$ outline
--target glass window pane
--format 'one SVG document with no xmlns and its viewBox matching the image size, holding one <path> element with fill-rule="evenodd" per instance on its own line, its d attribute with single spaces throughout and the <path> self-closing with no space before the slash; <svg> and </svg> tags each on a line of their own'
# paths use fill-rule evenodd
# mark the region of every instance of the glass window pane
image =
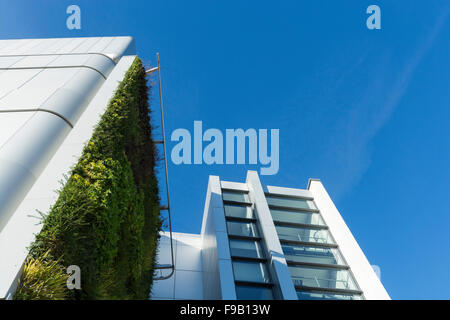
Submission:
<svg viewBox="0 0 450 320">
<path fill-rule="evenodd" d="M 245 261 L 233 261 L 232 264 L 234 273 L 235 281 L 245 281 L 265 283 L 270 283 L 269 275 L 265 263 Z"/>
<path fill-rule="evenodd" d="M 240 300 L 272 300 L 274 299 L 273 295 L 272 290 L 271 288 L 257 287 L 250 286 L 236 285 L 236 291 L 237 299 Z"/>
<path fill-rule="evenodd" d="M 232 257 L 233 256 L 245 257 L 256 258 L 263 258 L 264 256 L 262 249 L 258 241 L 234 239 L 230 239 L 229 244 L 230 242 L 230 248 Z"/>
<path fill-rule="evenodd" d="M 244 202 L 249 202 L 249 198 L 247 193 L 238 192 L 226 191 L 222 191 L 222 194 L 223 200 L 233 201 Z"/>
<path fill-rule="evenodd" d="M 282 244 L 282 248 L 286 258 L 289 261 L 311 263 L 328 264 L 345 265 L 345 262 L 340 254 L 338 249 L 332 248 L 328 248 L 307 246 L 303 246 L 286 244 Z"/>
<path fill-rule="evenodd" d="M 298 286 L 302 286 L 322 288 L 356 290 L 358 289 L 352 277 L 350 272 L 347 270 L 339 270 L 328 268 L 311 267 L 289 266 L 290 273 L 294 281 L 294 285 Z"/>
<path fill-rule="evenodd" d="M 276 226 L 276 228 L 278 235 L 281 240 L 290 240 L 307 242 L 329 244 L 333 244 L 334 242 L 328 230 L 324 229 L 310 229 L 306 228 L 294 227 Z"/>
<path fill-rule="evenodd" d="M 362 296 L 360 295 L 346 294 L 340 294 L 321 292 L 313 292 L 297 291 L 297 295 L 299 300 L 362 300 Z"/>
<path fill-rule="evenodd" d="M 325 224 L 320 215 L 321 214 L 311 212 L 291 211 L 275 209 L 270 209 L 271 214 L 274 221 L 305 224 L 318 225 L 325 225 Z"/>
<path fill-rule="evenodd" d="M 228 234 L 233 235 L 245 236 L 252 237 L 257 237 L 259 236 L 257 230 L 256 225 L 253 223 L 231 221 L 227 221 L 227 224 Z"/>
<path fill-rule="evenodd" d="M 226 204 L 228 205 L 224 205 L 225 213 L 225 215 L 230 217 L 249 218 L 253 218 L 253 211 L 251 207 L 245 206 L 234 205 L 230 205 Z"/>
<path fill-rule="evenodd" d="M 299 199 L 283 197 L 275 196 L 266 196 L 267 201 L 269 205 L 279 206 L 292 208 L 305 209 L 317 209 L 317 208 L 312 200 Z"/>
</svg>

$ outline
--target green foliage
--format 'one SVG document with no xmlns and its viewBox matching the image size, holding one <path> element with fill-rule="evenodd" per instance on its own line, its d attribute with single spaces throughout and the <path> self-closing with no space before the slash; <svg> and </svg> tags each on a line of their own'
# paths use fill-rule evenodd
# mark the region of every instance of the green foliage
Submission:
<svg viewBox="0 0 450 320">
<path fill-rule="evenodd" d="M 145 73 L 140 60 L 136 58 L 116 91 L 77 164 L 59 194 L 59 198 L 44 221 L 44 226 L 31 247 L 30 256 L 37 260 L 46 255 L 47 259 L 55 259 L 62 257 L 58 264 L 63 266 L 78 265 L 81 270 L 81 291 L 76 290 L 68 291 L 69 298 L 82 299 L 147 299 L 151 288 L 158 236 L 160 228 L 158 188 L 155 173 L 155 149 L 151 137 L 151 130 Z"/>
<path fill-rule="evenodd" d="M 59 260 L 47 260 L 48 252 L 36 259 L 28 257 L 26 263 L 25 261 L 23 276 L 19 281 L 18 288 L 14 298 L 18 300 L 65 300 L 67 291 L 66 284 L 68 277 L 63 267 L 59 264 Z"/>
</svg>

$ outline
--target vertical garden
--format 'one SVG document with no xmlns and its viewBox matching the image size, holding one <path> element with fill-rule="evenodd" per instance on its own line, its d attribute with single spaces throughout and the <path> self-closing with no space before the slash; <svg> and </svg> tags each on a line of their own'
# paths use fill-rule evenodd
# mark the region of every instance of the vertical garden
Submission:
<svg viewBox="0 0 450 320">
<path fill-rule="evenodd" d="M 85 147 L 82 154 L 59 193 L 58 199 L 43 220 L 43 227 L 32 246 L 14 299 L 148 299 L 152 283 L 159 230 L 161 226 L 159 211 L 158 186 L 155 174 L 156 152 L 153 141 L 145 71 L 140 60 L 136 58 L 108 105 L 90 140 Z M 71 265 L 79 266 L 81 273 L 81 290 L 69 290 L 66 286 L 67 277 L 66 268 Z"/>
</svg>

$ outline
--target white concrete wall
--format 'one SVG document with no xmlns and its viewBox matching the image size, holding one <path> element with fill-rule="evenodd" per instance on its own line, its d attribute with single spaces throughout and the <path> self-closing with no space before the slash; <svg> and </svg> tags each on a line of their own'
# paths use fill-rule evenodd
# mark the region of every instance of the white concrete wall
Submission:
<svg viewBox="0 0 450 320">
<path fill-rule="evenodd" d="M 220 179 L 216 176 L 210 176 L 209 179 L 204 211 L 201 235 L 202 235 L 203 259 L 202 257 L 204 274 L 203 277 L 204 295 L 205 299 L 212 299 L 235 300 L 236 296 L 233 272 L 224 210 L 222 196 Z"/>
<path fill-rule="evenodd" d="M 366 257 L 328 194 L 320 180 L 314 179 L 310 179 L 308 189 L 313 195 L 315 203 L 320 211 L 323 219 L 329 228 L 330 232 L 338 245 L 339 249 L 350 268 L 358 285 L 363 292 L 365 298 L 369 300 L 388 300 L 390 298 L 384 287 L 374 271 Z"/>
<path fill-rule="evenodd" d="M 200 300 L 204 299 L 203 290 L 202 249 L 202 235 L 179 233 L 172 233 L 173 237 L 173 246 L 175 262 L 175 271 L 173 276 L 165 280 L 154 281 L 151 294 L 151 299 L 156 300 L 170 300 L 179 299 Z M 169 232 L 161 232 L 161 236 L 158 248 L 157 264 L 172 264 L 170 246 L 170 237 Z M 169 270 L 160 270 L 156 276 L 169 274 Z"/>
</svg>

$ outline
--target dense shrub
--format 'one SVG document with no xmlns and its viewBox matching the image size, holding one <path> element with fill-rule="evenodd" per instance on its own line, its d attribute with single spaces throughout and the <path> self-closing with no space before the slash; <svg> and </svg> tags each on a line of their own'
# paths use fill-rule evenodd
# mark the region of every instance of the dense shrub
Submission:
<svg viewBox="0 0 450 320">
<path fill-rule="evenodd" d="M 120 84 L 70 176 L 59 194 L 59 198 L 45 219 L 43 227 L 29 251 L 32 258 L 37 259 L 47 253 L 48 257 L 54 260 L 60 259 L 61 266 L 78 265 L 81 270 L 81 290 L 68 290 L 69 298 L 82 299 L 147 299 L 151 288 L 158 235 L 160 227 L 158 189 L 155 174 L 155 149 L 151 137 L 151 129 L 148 102 L 148 88 L 146 84 L 145 72 L 140 61 L 137 57 Z"/>
<path fill-rule="evenodd" d="M 68 276 L 59 261 L 49 260 L 47 258 L 48 252 L 42 256 L 36 259 L 28 257 L 24 267 L 23 275 L 19 281 L 18 285 L 19 289 L 16 293 L 15 298 L 23 300 L 65 300 L 67 293 L 67 289 L 66 284 Z"/>
</svg>

